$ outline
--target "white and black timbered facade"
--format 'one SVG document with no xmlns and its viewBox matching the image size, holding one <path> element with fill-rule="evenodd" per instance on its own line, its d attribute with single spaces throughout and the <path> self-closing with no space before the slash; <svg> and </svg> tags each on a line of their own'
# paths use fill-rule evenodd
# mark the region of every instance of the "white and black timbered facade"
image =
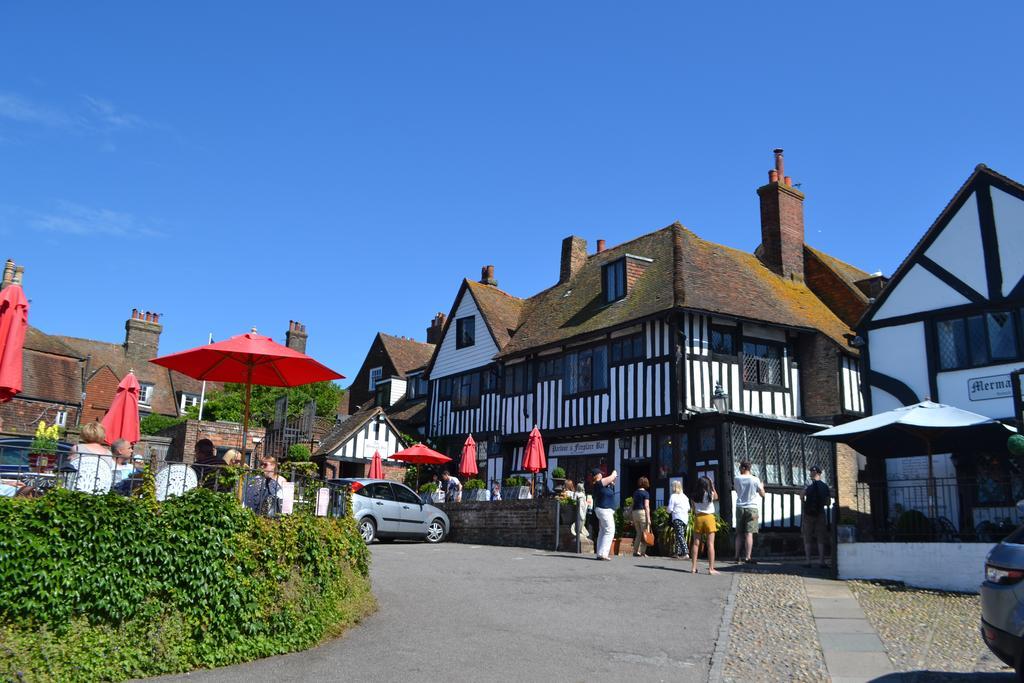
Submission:
<svg viewBox="0 0 1024 683">
<path fill-rule="evenodd" d="M 762 518 L 768 527 L 789 528 L 799 526 L 799 499 L 810 464 L 818 464 L 834 482 L 836 471 L 834 447 L 804 437 L 820 427 L 815 423 L 863 414 L 858 350 L 848 345 L 853 320 L 844 320 L 824 302 L 848 295 L 846 310 L 859 316 L 868 302 L 851 279 L 869 276 L 851 267 L 814 272 L 814 287 L 834 286 L 839 293 L 820 297 L 802 277 L 784 270 L 764 248 L 757 257 L 702 240 L 677 223 L 613 248 L 587 254 L 585 241 L 575 236 L 563 240 L 560 282 L 529 299 L 516 299 L 485 283 L 463 282 L 430 366 L 428 432 L 435 445 L 457 459 L 467 435 L 471 433 L 488 460 L 480 475 L 495 481 L 520 472 L 527 433 L 536 425 L 544 435 L 550 469 L 563 467 L 568 478 L 581 482 L 593 466 L 621 472 L 620 498 L 630 495 L 641 475 L 650 479 L 655 502 L 667 501 L 671 480 L 681 478 L 687 486 L 706 473 L 726 492 L 740 460 L 749 458 L 771 491 Z M 763 241 L 789 240 L 803 232 L 788 224 L 798 212 L 768 208 Z M 776 179 L 764 187 L 788 200 L 803 195 Z M 791 267 L 795 247 L 802 267 L 803 241 L 780 257 Z"/>
<path fill-rule="evenodd" d="M 366 472 L 375 452 L 385 459 L 407 446 L 399 431 L 387 416 L 382 408 L 376 406 L 356 413 L 334 427 L 324 438 L 315 455 L 323 462 L 324 471 L 327 477 L 366 477 Z"/>
<path fill-rule="evenodd" d="M 1024 367 L 1024 186 L 985 167 L 979 165 L 897 270 L 886 288 L 870 307 L 857 329 L 866 356 L 869 411 L 875 414 L 928 399 L 1021 426 L 1015 413 L 1011 373 Z M 1017 520 L 1016 504 L 1024 490 L 1020 460 L 1001 445 L 990 451 L 978 449 L 970 453 L 935 454 L 930 463 L 939 480 L 938 489 L 944 493 L 936 511 L 962 534 L 991 518 Z M 925 486 L 925 457 L 894 457 L 867 463 L 871 483 L 889 482 L 891 492 L 912 485 Z M 926 501 L 902 505 L 932 515 Z"/>
<path fill-rule="evenodd" d="M 1013 419 L 1009 372 L 1024 366 L 1024 187 L 984 167 L 979 166 L 896 272 L 885 290 L 872 305 L 857 330 L 867 346 L 870 409 L 872 414 L 929 399 L 999 419 Z"/>
</svg>

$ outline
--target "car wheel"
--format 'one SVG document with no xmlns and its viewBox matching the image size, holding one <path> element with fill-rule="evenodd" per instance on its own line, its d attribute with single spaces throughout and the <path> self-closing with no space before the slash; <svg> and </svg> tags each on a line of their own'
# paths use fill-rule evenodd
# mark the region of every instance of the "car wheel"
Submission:
<svg viewBox="0 0 1024 683">
<path fill-rule="evenodd" d="M 433 519 L 427 527 L 426 541 L 430 543 L 439 543 L 445 538 L 445 527 L 443 522 L 439 519 Z"/>
<path fill-rule="evenodd" d="M 359 532 L 365 543 L 369 544 L 373 541 L 376 534 L 376 525 L 372 517 L 367 516 L 360 520 L 358 526 Z"/>
</svg>

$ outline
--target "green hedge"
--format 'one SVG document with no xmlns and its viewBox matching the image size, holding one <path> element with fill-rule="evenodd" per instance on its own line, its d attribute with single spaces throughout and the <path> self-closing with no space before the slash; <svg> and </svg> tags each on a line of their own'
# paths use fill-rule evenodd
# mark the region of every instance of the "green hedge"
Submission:
<svg viewBox="0 0 1024 683">
<path fill-rule="evenodd" d="M 92 496 L 58 489 L 39 499 L 0 499 L 0 680 L 114 680 L 223 665 L 304 649 L 336 634 L 375 608 L 368 581 L 369 554 L 351 519 L 328 519 L 299 514 L 273 519 L 258 518 L 228 496 L 200 488 L 156 506 L 144 500 L 114 496 Z"/>
</svg>

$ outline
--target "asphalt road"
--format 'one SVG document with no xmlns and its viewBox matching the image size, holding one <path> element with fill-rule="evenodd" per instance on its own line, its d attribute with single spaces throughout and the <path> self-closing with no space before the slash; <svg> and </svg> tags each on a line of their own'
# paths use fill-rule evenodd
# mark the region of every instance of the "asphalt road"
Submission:
<svg viewBox="0 0 1024 683">
<path fill-rule="evenodd" d="M 559 680 L 564 681 L 706 681 L 731 579 L 730 574 L 712 575 L 689 575 L 689 563 L 659 558 L 617 558 L 610 562 L 597 562 L 590 557 L 513 548 L 443 544 L 398 543 L 373 546 L 372 582 L 380 604 L 378 612 L 340 638 L 312 650 L 219 669 L 160 679 L 167 681 L 209 682 L 388 681 L 413 679 L 447 681 Z"/>
</svg>

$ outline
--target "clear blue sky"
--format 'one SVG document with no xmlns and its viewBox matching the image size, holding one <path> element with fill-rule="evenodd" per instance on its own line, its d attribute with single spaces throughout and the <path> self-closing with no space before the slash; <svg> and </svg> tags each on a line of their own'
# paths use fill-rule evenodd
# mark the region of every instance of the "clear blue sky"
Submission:
<svg viewBox="0 0 1024 683">
<path fill-rule="evenodd" d="M 492 262 L 503 290 L 528 296 L 557 278 L 560 240 L 570 234 L 619 242 L 679 220 L 705 238 L 750 250 L 760 241 L 756 187 L 765 182 L 773 146 L 786 147 L 787 169 L 806 193 L 807 242 L 867 270 L 891 273 L 979 161 L 1024 180 L 1021 121 L 1024 6 L 1017 3 L 846 3 L 840 12 L 827 3 L 518 2 L 260 3 L 5 3 L 0 15 L 0 253 L 25 265 L 32 323 L 48 332 L 119 341 L 133 306 L 164 314 L 161 352 L 171 352 L 257 327 L 280 341 L 290 318 L 307 323 L 311 353 L 351 378 L 377 330 L 420 338 L 434 311 L 448 311 L 462 277 L 479 277 L 480 266 Z"/>
</svg>

